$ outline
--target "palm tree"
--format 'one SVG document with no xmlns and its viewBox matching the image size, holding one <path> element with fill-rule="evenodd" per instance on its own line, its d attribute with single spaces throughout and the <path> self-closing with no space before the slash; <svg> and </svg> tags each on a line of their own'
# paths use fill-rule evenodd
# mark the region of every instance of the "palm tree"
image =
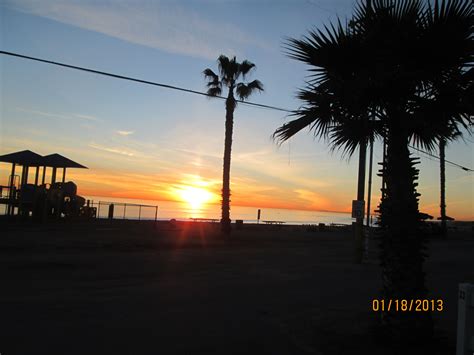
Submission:
<svg viewBox="0 0 474 355">
<path fill-rule="evenodd" d="M 382 169 L 386 185 L 380 207 L 381 261 L 383 285 L 381 299 L 424 299 L 427 294 L 423 269 L 424 253 L 424 241 L 420 230 L 421 222 L 418 207 L 416 160 L 410 156 L 408 145 L 410 141 L 427 149 L 432 149 L 441 138 L 449 138 L 449 127 L 467 126 L 472 120 L 472 105 L 465 100 L 458 100 L 456 112 L 432 115 L 434 107 L 447 97 L 435 95 L 440 83 L 455 83 L 450 77 L 466 75 L 466 68 L 472 66 L 474 53 L 472 36 L 473 16 L 470 0 L 435 3 L 433 8 L 427 0 L 426 5 L 414 0 L 377 0 L 370 6 L 359 4 L 348 26 L 343 26 L 340 21 L 324 30 L 314 30 L 302 39 L 290 39 L 287 43 L 287 52 L 290 57 L 310 65 L 311 75 L 305 88 L 300 90 L 297 96 L 305 105 L 295 114 L 296 118 L 276 130 L 274 135 L 281 143 L 308 126 L 315 135 L 326 139 L 334 149 L 342 149 L 344 154 L 352 155 L 358 147 L 372 139 L 385 137 L 387 145 L 387 157 Z M 429 313 L 413 312 L 398 312 L 386 309 L 380 313 L 380 328 L 390 339 L 401 342 L 423 341 L 432 334 L 432 321 Z M 368 121 L 368 112 L 373 112 L 374 116 Z"/>
<path fill-rule="evenodd" d="M 247 60 L 240 63 L 236 61 L 236 56 L 231 59 L 222 54 L 217 60 L 218 66 L 218 75 L 208 68 L 203 71 L 204 76 L 207 81 L 207 94 L 213 96 L 221 96 L 223 87 L 227 87 L 228 91 L 226 102 L 225 139 L 223 166 L 222 208 L 221 225 L 223 233 L 229 234 L 231 230 L 230 209 L 230 174 L 231 156 L 232 140 L 234 117 L 234 112 L 237 102 L 234 96 L 234 89 L 238 98 L 243 101 L 252 95 L 256 90 L 263 91 L 263 84 L 258 80 L 254 80 L 250 82 L 239 82 L 239 79 L 245 80 L 250 71 L 255 68 L 256 65 Z"/>
<path fill-rule="evenodd" d="M 441 222 L 441 234 L 444 238 L 447 233 L 447 229 L 446 220 L 452 220 L 454 219 L 446 215 L 446 187 L 445 160 L 445 151 L 447 143 L 447 139 L 443 137 L 439 141 L 439 148 L 440 170 L 440 217 L 438 218 Z M 450 136 L 450 140 L 455 140 L 461 135 L 460 132 L 453 132 L 453 136 Z"/>
<path fill-rule="evenodd" d="M 472 104 L 473 90 L 474 68 L 470 70 L 462 73 L 452 73 L 436 85 L 433 95 L 433 104 L 428 107 L 424 115 L 442 115 L 455 117 L 468 112 L 472 117 L 474 109 Z M 454 126 L 450 124 L 445 131 L 446 135 L 439 138 L 438 144 L 440 163 L 440 211 L 441 229 L 441 234 L 445 237 L 447 232 L 446 221 L 453 218 L 446 216 L 446 200 L 445 187 L 446 183 L 445 168 L 445 150 L 448 143 L 463 137 L 461 132 L 458 126 Z M 465 130 L 468 134 L 472 134 L 472 126 L 464 126 Z"/>
</svg>

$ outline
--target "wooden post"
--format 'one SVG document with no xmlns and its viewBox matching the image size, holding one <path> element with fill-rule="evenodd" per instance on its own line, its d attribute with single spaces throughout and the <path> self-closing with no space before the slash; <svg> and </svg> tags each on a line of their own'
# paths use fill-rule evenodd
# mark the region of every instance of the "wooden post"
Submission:
<svg viewBox="0 0 474 355">
<path fill-rule="evenodd" d="M 12 167 L 10 179 L 10 183 L 9 185 L 11 189 L 14 185 L 14 181 L 15 171 L 16 164 L 14 163 L 13 162 Z"/>
<path fill-rule="evenodd" d="M 43 186 L 45 184 L 46 168 L 46 166 L 43 166 L 43 170 L 42 181 Z"/>
<path fill-rule="evenodd" d="M 114 204 L 110 204 L 109 206 L 108 215 L 108 219 L 111 220 L 113 219 L 114 211 Z"/>
<path fill-rule="evenodd" d="M 141 218 L 141 204 L 139 207 L 139 217 L 138 219 L 140 222 Z"/>
<path fill-rule="evenodd" d="M 27 184 L 28 180 L 28 173 L 29 167 L 27 166 L 23 166 L 22 171 L 21 181 L 21 185 L 23 185 Z"/>
<path fill-rule="evenodd" d="M 63 170 L 62 182 L 65 183 L 66 169 L 66 167 L 64 167 Z"/>
<path fill-rule="evenodd" d="M 15 171 L 16 163 L 13 163 L 11 173 L 9 185 L 9 203 L 7 209 L 7 215 L 13 215 L 14 206 L 13 205 L 13 201 L 15 197 L 14 184 Z"/>
<path fill-rule="evenodd" d="M 36 167 L 35 180 L 35 186 L 39 185 L 38 184 L 39 176 L 39 171 L 40 167 L 38 166 Z"/>
<path fill-rule="evenodd" d="M 22 198 L 23 192 L 23 186 L 27 184 L 28 182 L 28 174 L 29 166 L 25 166 L 25 164 L 22 169 L 21 183 L 20 188 L 20 198 L 18 204 L 18 214 L 23 217 L 24 215 L 25 217 L 25 212 L 23 209 L 23 196 Z"/>
<path fill-rule="evenodd" d="M 56 182 L 56 178 L 57 168 L 55 167 L 53 167 L 52 173 L 51 184 L 54 184 Z"/>
</svg>

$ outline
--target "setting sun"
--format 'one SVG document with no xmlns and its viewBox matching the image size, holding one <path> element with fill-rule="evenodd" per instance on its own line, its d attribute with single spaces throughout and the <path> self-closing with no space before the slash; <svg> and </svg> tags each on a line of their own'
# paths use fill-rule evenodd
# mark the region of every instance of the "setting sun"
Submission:
<svg viewBox="0 0 474 355">
<path fill-rule="evenodd" d="M 196 209 L 200 208 L 204 204 L 212 199 L 212 193 L 203 188 L 190 186 L 186 186 L 179 190 L 178 193 L 181 199 L 189 204 L 191 208 Z"/>
</svg>

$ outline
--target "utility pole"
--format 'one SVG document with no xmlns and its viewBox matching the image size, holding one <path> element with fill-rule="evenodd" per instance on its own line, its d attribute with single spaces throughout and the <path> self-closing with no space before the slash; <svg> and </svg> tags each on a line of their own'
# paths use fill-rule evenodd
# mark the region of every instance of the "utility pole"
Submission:
<svg viewBox="0 0 474 355">
<path fill-rule="evenodd" d="M 440 210 L 441 228 L 442 236 L 445 237 L 447 232 L 446 219 L 446 210 L 445 187 L 445 155 L 446 139 L 442 138 L 439 143 L 440 165 Z"/>
<path fill-rule="evenodd" d="M 369 166 L 368 187 L 368 191 L 367 208 L 367 212 L 366 227 L 370 227 L 371 206 L 371 195 L 372 179 L 372 175 L 373 155 L 373 141 L 370 142 L 369 162 Z"/>
<path fill-rule="evenodd" d="M 367 235 L 364 236 L 364 258 L 367 259 L 369 252 L 369 238 L 371 235 L 370 223 L 371 217 L 371 198 L 372 178 L 373 156 L 373 140 L 370 141 L 369 164 L 368 188 L 367 201 L 367 212 L 366 227 Z"/>
</svg>

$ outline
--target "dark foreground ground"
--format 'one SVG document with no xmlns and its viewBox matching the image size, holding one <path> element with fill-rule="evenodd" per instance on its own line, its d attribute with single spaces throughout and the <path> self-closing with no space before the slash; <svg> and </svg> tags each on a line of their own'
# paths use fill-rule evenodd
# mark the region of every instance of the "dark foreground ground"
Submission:
<svg viewBox="0 0 474 355">
<path fill-rule="evenodd" d="M 103 221 L 95 223 L 58 224 L 22 227 L 1 225 L 0 246 L 0 353 L 4 355 L 25 354 L 336 354 L 388 354 L 397 353 L 374 341 L 370 329 L 375 315 L 371 308 L 372 299 L 377 298 L 380 282 L 380 271 L 376 257 L 376 242 L 371 240 L 371 259 L 363 265 L 352 264 L 351 232 L 341 231 L 310 232 L 301 227 L 244 226 L 243 230 L 235 231 L 231 241 L 222 241 L 214 236 L 215 226 L 200 224 L 176 224 L 160 223 L 156 229 L 149 223 L 124 222 L 116 221 L 112 224 Z M 437 329 L 436 346 L 419 354 L 454 354 L 457 310 L 457 288 L 459 282 L 474 282 L 474 238 L 471 226 L 464 232 L 452 232 L 447 240 L 432 240 L 429 249 L 431 256 L 426 266 L 431 299 L 444 299 L 445 311 L 433 314 Z"/>
</svg>

